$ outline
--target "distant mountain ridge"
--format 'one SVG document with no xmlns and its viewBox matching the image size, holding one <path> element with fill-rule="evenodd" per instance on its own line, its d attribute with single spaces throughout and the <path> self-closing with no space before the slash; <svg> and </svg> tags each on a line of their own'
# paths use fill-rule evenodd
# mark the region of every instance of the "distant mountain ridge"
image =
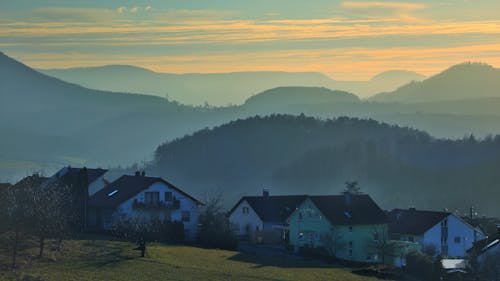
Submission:
<svg viewBox="0 0 500 281">
<path fill-rule="evenodd" d="M 500 133 L 500 98 L 489 98 L 419 103 L 390 103 L 361 100 L 354 95 L 347 92 L 318 87 L 280 87 L 264 91 L 249 99 L 243 105 L 218 108 L 183 106 L 160 97 L 141 94 L 131 94 L 93 90 L 48 76 L 34 70 L 4 54 L 0 54 L 0 178 L 23 176 L 28 171 L 52 170 L 62 165 L 125 165 L 142 162 L 149 159 L 158 144 L 189 134 L 201 129 L 256 115 L 288 114 L 313 116 L 319 118 L 333 118 L 343 116 L 366 118 L 422 129 L 437 137 L 459 138 L 472 133 L 481 137 Z M 128 71 L 128 66 L 114 66 L 113 73 L 118 68 Z M 137 73 L 149 71 L 139 69 Z"/>
<path fill-rule="evenodd" d="M 500 97 L 500 70 L 489 65 L 481 63 L 462 63 L 454 66 L 440 73 L 420 82 L 412 82 L 401 87 L 392 92 L 380 93 L 368 99 L 372 101 L 383 102 L 396 102 L 409 103 L 426 102 L 447 101 L 465 99 Z"/>
<path fill-rule="evenodd" d="M 76 83 L 89 88 L 112 91 L 146 93 L 168 98 L 189 105 L 202 105 L 206 102 L 211 105 L 220 106 L 225 106 L 229 104 L 241 104 L 251 96 L 272 88 L 286 86 L 323 87 L 351 92 L 364 96 L 371 95 L 383 91 L 391 90 L 414 80 L 421 80 L 425 77 L 412 71 L 392 71 L 384 72 L 367 81 L 340 81 L 334 80 L 321 73 L 313 72 L 282 72 L 278 71 L 215 73 L 193 73 L 179 74 L 155 72 L 140 67 L 120 65 L 107 65 L 109 66 L 72 68 L 66 69 L 40 69 L 39 71 L 45 74 L 56 77 L 69 82 Z"/>
</svg>

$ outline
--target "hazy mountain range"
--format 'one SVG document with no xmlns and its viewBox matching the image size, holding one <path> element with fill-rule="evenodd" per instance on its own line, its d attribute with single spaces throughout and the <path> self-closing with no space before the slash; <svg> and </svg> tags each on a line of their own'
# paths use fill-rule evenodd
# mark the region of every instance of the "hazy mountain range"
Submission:
<svg viewBox="0 0 500 281">
<path fill-rule="evenodd" d="M 482 94 L 476 96 L 477 91 L 462 91 L 460 95 L 447 92 L 437 91 L 431 97 L 409 102 L 379 101 L 380 96 L 365 101 L 352 93 L 320 87 L 280 87 L 266 90 L 247 99 L 243 105 L 213 108 L 185 106 L 156 96 L 92 90 L 42 74 L 0 53 L 0 180 L 14 180 L 30 171 L 44 170 L 48 173 L 62 165 L 115 166 L 127 166 L 134 162 L 141 163 L 153 159 L 153 153 L 159 144 L 171 141 L 205 128 L 252 116 L 282 113 L 327 118 L 344 116 L 369 118 L 424 130 L 436 137 L 460 138 L 471 133 L 481 137 L 500 133 L 500 93 L 493 87 L 480 88 L 485 84 L 494 85 L 500 80 L 497 69 L 481 64 L 459 65 L 419 83 L 412 83 L 396 90 L 392 95 L 399 96 L 398 91 L 417 85 L 440 85 L 441 89 L 452 89 L 465 74 L 474 77 L 476 72 L 493 74 L 475 84 Z M 236 133 L 244 135 L 254 134 L 243 126 L 239 126 L 237 131 L 229 130 L 225 136 L 211 141 L 235 145 L 229 143 Z M 379 127 L 367 127 L 365 134 L 370 134 Z M 325 152 L 325 159 L 317 161 L 326 161 L 332 156 Z M 446 141 L 441 141 L 443 149 L 447 148 Z M 255 188 L 260 189 L 261 184 L 255 183 Z M 217 152 L 207 151 L 206 156 Z M 189 137 L 181 142 L 190 142 Z M 241 167 L 240 163 L 235 163 L 235 167 Z M 427 91 L 420 95 L 425 98 Z M 438 94 L 448 98 L 438 98 Z M 460 149 L 452 152 L 460 154 Z M 293 166 L 294 160 L 287 164 Z M 243 157 L 241 161 L 249 160 Z"/>
<path fill-rule="evenodd" d="M 381 92 L 390 91 L 409 82 L 424 80 L 424 76 L 414 72 L 393 70 L 378 74 L 368 81 L 336 81 L 321 73 L 309 72 L 246 72 L 203 74 L 176 74 L 155 72 L 139 67 L 124 65 L 109 65 L 100 67 L 75 68 L 63 69 L 41 69 L 40 72 L 93 89 L 112 91 L 150 94 L 168 98 L 189 105 L 202 105 L 206 103 L 216 106 L 226 106 L 230 104 L 241 104 L 250 97 L 265 90 L 282 86 L 316 86 L 353 92 L 363 97 L 369 96 Z"/>
</svg>

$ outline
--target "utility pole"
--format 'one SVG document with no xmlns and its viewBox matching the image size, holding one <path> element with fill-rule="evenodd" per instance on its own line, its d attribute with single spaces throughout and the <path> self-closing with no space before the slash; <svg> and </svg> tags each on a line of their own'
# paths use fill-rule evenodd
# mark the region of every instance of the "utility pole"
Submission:
<svg viewBox="0 0 500 281">
<path fill-rule="evenodd" d="M 474 218 L 474 208 L 475 207 L 471 206 L 469 212 L 470 210 L 469 216 L 470 214 L 470 222 L 473 228 L 473 240 L 472 249 L 471 266 L 474 274 L 478 273 L 477 272 L 477 255 L 475 246 L 477 241 L 477 236 L 476 227 L 473 220 Z"/>
</svg>

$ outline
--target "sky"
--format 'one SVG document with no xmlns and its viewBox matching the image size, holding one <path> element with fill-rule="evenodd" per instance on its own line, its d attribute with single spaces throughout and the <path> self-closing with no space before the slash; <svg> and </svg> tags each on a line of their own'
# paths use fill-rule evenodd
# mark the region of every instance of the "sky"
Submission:
<svg viewBox="0 0 500 281">
<path fill-rule="evenodd" d="M 366 80 L 383 71 L 397 69 L 411 70 L 426 75 L 432 75 L 456 64 L 468 61 L 484 62 L 500 68 L 500 0 L 424 0 L 416 1 L 256 0 L 170 0 L 104 1 L 100 0 L 72 1 L 51 0 L 39 1 L 0 1 L 0 51 L 35 68 L 60 68 L 114 64 L 130 64 L 161 72 L 178 73 L 204 73 L 246 71 L 289 71 L 296 72 L 311 71 L 322 72 L 337 80 Z"/>
</svg>

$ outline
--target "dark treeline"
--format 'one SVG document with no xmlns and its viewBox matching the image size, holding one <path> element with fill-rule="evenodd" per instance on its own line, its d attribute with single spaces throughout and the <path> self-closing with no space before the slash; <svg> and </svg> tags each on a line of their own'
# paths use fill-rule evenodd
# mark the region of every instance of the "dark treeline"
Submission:
<svg viewBox="0 0 500 281">
<path fill-rule="evenodd" d="M 414 206 L 420 208 L 447 209 L 464 211 L 471 205 L 476 206 L 481 214 L 500 215 L 497 199 L 500 195 L 500 136 L 477 139 L 472 135 L 459 140 L 437 139 L 421 131 L 389 125 L 371 120 L 344 117 L 325 121 L 303 116 L 274 115 L 269 117 L 257 117 L 234 121 L 211 130 L 207 129 L 162 145 L 156 150 L 154 163 L 148 168 L 184 186 L 200 190 L 213 187 L 224 188 L 229 202 L 244 194 L 257 194 L 264 187 L 271 187 L 273 193 L 288 194 L 295 193 L 326 194 L 339 192 L 347 179 L 360 181 L 364 191 L 371 194 L 385 208 Z"/>
</svg>

